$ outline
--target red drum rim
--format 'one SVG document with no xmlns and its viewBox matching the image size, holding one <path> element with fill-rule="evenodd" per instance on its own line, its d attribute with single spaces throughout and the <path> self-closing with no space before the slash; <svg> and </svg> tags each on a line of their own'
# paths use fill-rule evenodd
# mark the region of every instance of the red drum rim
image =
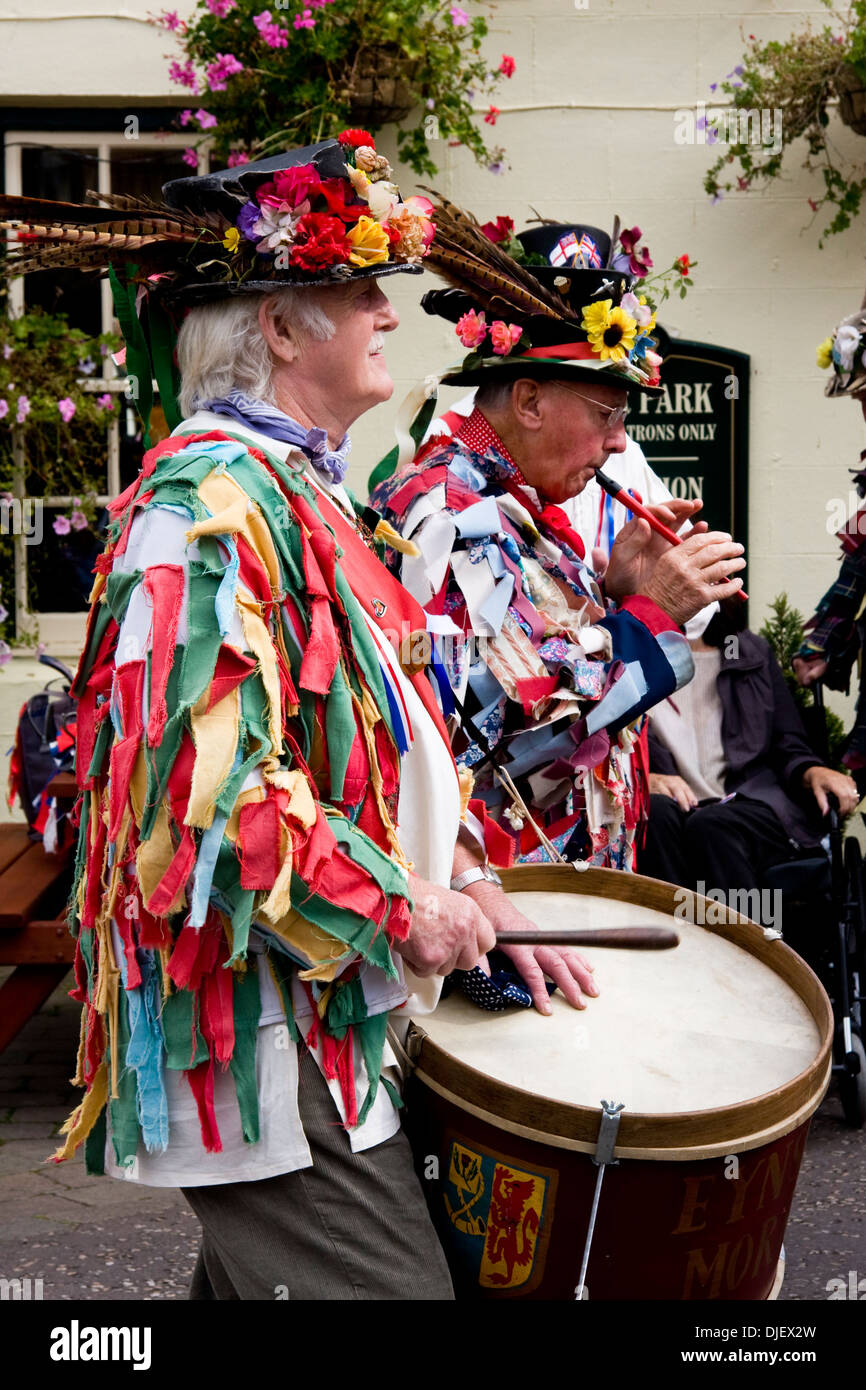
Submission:
<svg viewBox="0 0 866 1390">
<path fill-rule="evenodd" d="M 741 1152 L 764 1145 L 793 1131 L 814 1113 L 826 1093 L 832 1069 L 833 1018 L 830 1002 L 817 976 L 803 960 L 779 939 L 768 940 L 759 924 L 715 903 L 723 922 L 703 925 L 702 930 L 719 934 L 765 964 L 791 987 L 812 1016 L 822 1043 L 812 1064 L 781 1087 L 729 1106 L 669 1114 L 623 1111 L 614 1155 L 623 1158 L 672 1161 L 690 1161 Z M 599 1126 L 600 1109 L 548 1099 L 494 1079 L 462 1062 L 436 1044 L 417 1022 L 412 1022 L 407 1049 L 416 1059 L 415 1078 L 448 1101 L 499 1129 L 560 1148 L 595 1153 Z M 679 890 L 674 885 L 636 874 L 592 868 L 577 873 L 571 866 L 527 865 L 503 872 L 503 884 L 508 892 L 564 892 L 593 897 L 607 897 L 674 915 Z"/>
</svg>

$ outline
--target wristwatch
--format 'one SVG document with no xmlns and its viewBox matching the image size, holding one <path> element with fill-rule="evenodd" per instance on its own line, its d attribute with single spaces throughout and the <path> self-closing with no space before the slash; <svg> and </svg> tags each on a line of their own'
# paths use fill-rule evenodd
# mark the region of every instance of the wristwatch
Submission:
<svg viewBox="0 0 866 1390">
<path fill-rule="evenodd" d="M 487 863 L 467 870 L 453 878 L 450 883 L 451 890 L 458 893 L 474 883 L 485 880 L 501 886 L 501 879 Z"/>
</svg>

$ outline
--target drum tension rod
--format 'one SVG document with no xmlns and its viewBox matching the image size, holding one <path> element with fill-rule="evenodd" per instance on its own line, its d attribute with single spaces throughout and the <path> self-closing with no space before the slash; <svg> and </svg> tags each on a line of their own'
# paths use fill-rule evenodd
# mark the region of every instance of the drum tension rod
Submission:
<svg viewBox="0 0 866 1390">
<path fill-rule="evenodd" d="M 578 1283 L 575 1290 L 575 1299 L 579 1301 L 588 1300 L 589 1294 L 585 1281 L 592 1245 L 603 1180 L 607 1164 L 615 1165 L 619 1162 L 613 1156 L 622 1112 L 625 1107 L 623 1102 L 613 1105 L 602 1098 L 601 1103 L 602 1113 L 595 1153 L 592 1160 L 598 1167 L 597 1177 Z"/>
</svg>

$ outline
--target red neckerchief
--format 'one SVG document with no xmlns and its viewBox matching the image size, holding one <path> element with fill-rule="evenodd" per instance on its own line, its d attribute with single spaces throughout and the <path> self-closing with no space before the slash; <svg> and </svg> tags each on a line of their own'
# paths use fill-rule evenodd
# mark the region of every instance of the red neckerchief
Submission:
<svg viewBox="0 0 866 1390">
<path fill-rule="evenodd" d="M 572 527 L 567 515 L 560 507 L 550 504 L 540 509 L 525 494 L 524 489 L 531 486 L 510 454 L 501 439 L 480 410 L 476 407 L 454 437 L 474 452 L 482 454 L 494 449 L 514 470 L 515 478 L 499 478 L 502 487 L 521 504 L 537 524 L 546 527 L 560 543 L 568 546 L 581 560 L 585 558 L 585 547 L 581 537 Z"/>
</svg>

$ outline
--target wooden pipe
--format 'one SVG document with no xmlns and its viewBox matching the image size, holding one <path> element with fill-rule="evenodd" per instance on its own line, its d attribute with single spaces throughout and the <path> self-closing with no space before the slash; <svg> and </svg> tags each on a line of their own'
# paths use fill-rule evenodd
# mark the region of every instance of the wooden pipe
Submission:
<svg viewBox="0 0 866 1390">
<path fill-rule="evenodd" d="M 603 929 L 580 928 L 521 930 L 502 930 L 497 932 L 497 945 L 522 945 L 595 946 L 653 950 L 668 949 L 679 945 L 679 936 L 675 931 L 666 928 L 643 926 L 624 926 Z"/>
</svg>

